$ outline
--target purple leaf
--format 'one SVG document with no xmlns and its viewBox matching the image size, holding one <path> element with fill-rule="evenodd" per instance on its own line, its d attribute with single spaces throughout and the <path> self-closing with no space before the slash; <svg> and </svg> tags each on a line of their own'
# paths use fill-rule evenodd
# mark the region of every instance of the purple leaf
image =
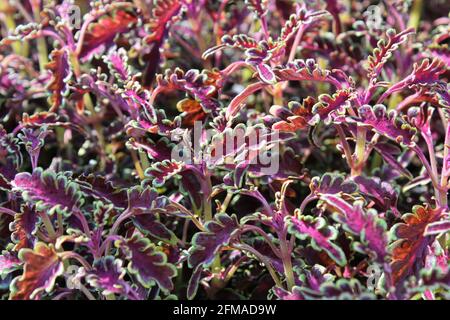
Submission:
<svg viewBox="0 0 450 320">
<path fill-rule="evenodd" d="M 239 224 L 235 215 L 230 216 L 220 213 L 221 214 L 216 214 L 214 220 L 210 221 L 205 224 L 206 231 L 197 233 L 192 237 L 192 246 L 189 251 L 190 252 L 188 260 L 190 267 L 195 267 L 201 264 L 205 267 L 209 266 L 213 261 L 216 254 L 224 245 L 228 245 L 233 235 L 239 228 Z"/>
<path fill-rule="evenodd" d="M 416 129 L 409 124 L 393 110 L 387 113 L 386 106 L 379 104 L 373 106 L 365 105 L 359 108 L 358 112 L 359 112 L 360 119 L 357 120 L 360 125 L 371 127 L 376 132 L 405 146 L 411 147 L 415 147 L 415 141 Z"/>
<path fill-rule="evenodd" d="M 336 174 L 327 173 L 320 177 L 315 177 L 311 179 L 310 187 L 311 193 L 320 196 L 326 194 L 351 194 L 355 193 L 358 189 L 358 185 L 353 182 L 354 181 L 348 180 L 346 181 L 342 175 Z"/>
<path fill-rule="evenodd" d="M 124 279 L 126 271 L 122 266 L 122 260 L 113 258 L 112 256 L 106 256 L 95 262 L 93 266 L 93 270 L 87 273 L 86 280 L 92 287 L 97 288 L 101 290 L 102 294 L 106 296 L 112 294 L 126 294 L 129 290 L 129 285 Z"/>
<path fill-rule="evenodd" d="M 391 185 L 386 182 L 382 181 L 376 177 L 369 178 L 361 176 L 358 176 L 352 179 L 358 184 L 360 192 L 375 202 L 378 207 L 384 211 L 391 209 L 396 216 L 399 216 L 400 214 L 397 208 L 398 195 Z"/>
<path fill-rule="evenodd" d="M 332 241 L 336 239 L 338 232 L 334 227 L 327 225 L 325 219 L 320 217 L 302 216 L 297 217 L 287 216 L 287 221 L 289 233 L 294 234 L 298 239 L 304 240 L 308 238 L 311 239 L 312 248 L 318 251 L 325 250 L 330 257 L 340 266 L 345 266 L 347 262 L 346 257 L 341 248 L 332 242 Z"/>
<path fill-rule="evenodd" d="M 435 235 L 443 233 L 448 233 L 446 232 L 450 231 L 450 220 L 447 218 L 446 220 L 434 222 L 427 225 L 424 235 L 427 236 L 431 235 Z"/>
<path fill-rule="evenodd" d="M 18 173 L 12 182 L 13 190 L 21 193 L 23 198 L 28 202 L 35 203 L 37 211 L 48 210 L 51 215 L 54 211 L 61 211 L 66 215 L 70 215 L 72 208 L 77 206 L 79 209 L 84 202 L 78 185 L 67 177 L 64 173 L 56 173 L 50 170 L 43 171 L 42 168 L 36 168 L 32 174 L 26 172 Z"/>
<path fill-rule="evenodd" d="M 4 277 L 8 274 L 18 269 L 22 262 L 21 261 L 16 255 L 15 253 L 4 250 L 0 256 L 0 277 L 2 278 Z"/>
<path fill-rule="evenodd" d="M 154 163 L 151 167 L 146 170 L 145 175 L 149 177 L 152 181 L 152 185 L 155 187 L 161 187 L 167 180 L 181 172 L 184 168 L 184 164 L 180 162 L 173 160 L 164 160 L 161 162 Z"/>
<path fill-rule="evenodd" d="M 128 267 L 128 272 L 136 276 L 138 280 L 144 287 L 149 288 L 153 286 L 155 282 L 163 290 L 173 290 L 173 283 L 171 279 L 176 276 L 177 272 L 176 268 L 171 264 L 167 262 L 167 258 L 166 254 L 153 244 L 148 239 L 136 234 L 127 239 L 120 239 L 115 242 L 116 247 L 120 248 L 129 262 Z"/>
<path fill-rule="evenodd" d="M 79 184 L 80 189 L 83 193 L 91 196 L 107 203 L 112 203 L 115 207 L 120 208 L 126 208 L 128 204 L 127 201 L 127 190 L 116 187 L 113 182 L 99 175 L 89 174 L 91 175 L 81 175 L 74 181 Z"/>
<path fill-rule="evenodd" d="M 374 259 L 383 264 L 387 255 L 386 249 L 387 241 L 386 229 L 387 227 L 386 222 L 378 217 L 376 211 L 370 209 L 366 211 L 363 209 L 362 202 L 356 202 L 351 205 L 349 203 L 342 199 L 333 195 L 324 195 L 320 198 L 325 201 L 333 208 L 337 210 L 338 214 L 333 215 L 333 218 L 340 223 L 342 223 L 346 231 L 350 232 L 360 237 L 362 244 L 361 248 L 364 254 L 365 248 L 369 249 L 370 253 L 374 254 Z"/>
</svg>

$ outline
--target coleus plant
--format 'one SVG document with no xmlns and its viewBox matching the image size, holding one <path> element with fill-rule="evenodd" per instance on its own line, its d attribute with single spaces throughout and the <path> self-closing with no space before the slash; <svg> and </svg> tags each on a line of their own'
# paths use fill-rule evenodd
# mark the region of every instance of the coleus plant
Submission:
<svg viewBox="0 0 450 320">
<path fill-rule="evenodd" d="M 386 0 L 375 4 L 380 10 L 368 10 L 373 1 L 286 1 L 270 0 L 214 1 L 204 0 L 80 1 L 3 1 L 0 7 L 0 113 L 0 295 L 1 299 L 342 299 L 450 299 L 450 272 L 448 256 L 450 221 L 447 195 L 450 188 L 450 54 L 449 47 L 450 19 L 448 5 L 441 2 L 439 10 L 431 10 L 431 2 Z"/>
</svg>

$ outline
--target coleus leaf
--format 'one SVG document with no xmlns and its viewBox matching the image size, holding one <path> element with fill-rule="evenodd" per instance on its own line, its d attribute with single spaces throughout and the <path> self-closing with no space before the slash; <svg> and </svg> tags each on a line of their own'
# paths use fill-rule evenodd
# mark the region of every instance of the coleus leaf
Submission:
<svg viewBox="0 0 450 320">
<path fill-rule="evenodd" d="M 16 27 L 16 29 L 12 31 L 10 35 L 7 37 L 1 39 L 0 44 L 3 45 L 11 45 L 13 42 L 18 41 L 23 41 L 36 38 L 40 36 L 40 31 L 42 27 L 42 25 L 32 22 L 27 24 L 22 24 Z"/>
<path fill-rule="evenodd" d="M 399 116 L 397 114 L 395 110 L 387 111 L 385 105 L 377 104 L 372 107 L 368 105 L 361 106 L 358 111 L 360 119 L 357 120 L 359 125 L 371 127 L 377 133 L 395 141 L 403 146 L 414 147 L 416 142 L 414 141 L 417 130 L 409 124 L 406 120 Z"/>
<path fill-rule="evenodd" d="M 143 187 L 139 186 L 127 190 L 128 206 L 128 210 L 136 210 L 140 209 L 145 210 L 152 209 L 155 205 L 154 201 L 158 198 L 158 193 L 153 189 L 149 187 Z"/>
<path fill-rule="evenodd" d="M 24 270 L 22 275 L 15 278 L 11 284 L 10 288 L 11 290 L 10 299 L 20 300 L 37 299 L 42 295 L 43 291 L 50 292 L 54 285 L 56 278 L 62 274 L 64 269 L 62 260 L 57 254 L 52 244 L 48 245 L 39 241 L 33 249 L 22 249 L 19 253 L 19 257 L 24 263 Z"/>
<path fill-rule="evenodd" d="M 377 297 L 372 293 L 367 291 L 367 289 L 356 279 L 347 279 L 343 278 L 334 283 L 326 282 L 320 286 L 320 290 L 319 297 L 322 299 L 330 300 L 334 299 L 339 300 L 372 300 Z M 317 299 L 316 297 L 312 296 L 311 299 Z"/>
<path fill-rule="evenodd" d="M 376 177 L 369 178 L 362 176 L 357 176 L 352 179 L 358 184 L 360 192 L 370 199 L 375 202 L 378 207 L 385 211 L 390 210 L 397 216 L 400 214 L 397 207 L 398 196 L 396 192 L 390 184 Z"/>
<path fill-rule="evenodd" d="M 34 206 L 26 205 L 26 204 L 21 206 L 21 212 L 16 214 L 14 217 L 14 221 L 10 224 L 10 231 L 12 231 L 11 238 L 14 243 L 15 243 L 14 250 L 18 251 L 23 248 L 34 248 L 34 246 L 36 239 L 35 233 L 37 229 L 38 225 L 37 225 L 39 218 Z"/>
<path fill-rule="evenodd" d="M 178 239 L 174 233 L 170 230 L 157 218 L 156 214 L 165 210 L 165 206 L 169 204 L 165 197 L 159 197 L 156 191 L 149 187 L 142 188 L 141 186 L 128 190 L 128 209 L 134 213 L 132 219 L 133 224 L 144 234 L 148 234 L 160 240 L 173 244 L 175 244 Z"/>
<path fill-rule="evenodd" d="M 380 39 L 378 43 L 378 47 L 373 50 L 373 55 L 368 57 L 368 65 L 367 69 L 369 73 L 369 78 L 376 78 L 380 74 L 381 70 L 392 54 L 400 45 L 406 41 L 408 36 L 414 33 L 414 28 L 410 28 L 399 32 L 401 33 L 396 33 L 395 29 L 390 29 L 386 32 L 388 39 L 387 44 L 384 39 Z"/>
<path fill-rule="evenodd" d="M 178 239 L 174 233 L 161 222 L 157 218 L 152 212 L 147 213 L 139 214 L 132 218 L 133 224 L 144 234 L 148 234 L 158 239 L 175 245 Z"/>
<path fill-rule="evenodd" d="M 402 80 L 398 82 L 392 86 L 385 92 L 381 95 L 378 101 L 384 101 L 388 96 L 405 88 L 405 87 L 414 88 L 418 91 L 425 88 L 429 89 L 430 88 L 442 86 L 439 82 L 440 76 L 446 72 L 446 68 L 445 63 L 441 60 L 434 58 L 430 63 L 430 59 L 424 59 L 420 64 L 416 63 L 414 64 L 412 73 Z"/>
<path fill-rule="evenodd" d="M 338 89 L 348 88 L 351 87 L 351 81 L 342 71 L 337 69 L 333 70 L 321 69 L 314 59 L 306 59 L 308 60 L 297 59 L 283 66 L 274 69 L 276 76 L 282 81 L 309 81 L 324 82 L 332 84 Z"/>
<path fill-rule="evenodd" d="M 181 68 L 176 68 L 173 70 L 168 69 L 163 75 L 158 75 L 156 78 L 159 90 L 180 90 L 185 92 L 195 98 L 195 100 L 199 102 L 203 108 L 205 112 L 218 111 L 219 103 L 216 97 L 221 87 L 221 76 L 220 72 L 208 70 L 204 70 L 200 71 L 196 69 L 191 69 L 185 72 Z"/>
<path fill-rule="evenodd" d="M 134 135 L 127 143 L 127 147 L 146 152 L 148 156 L 152 159 L 156 161 L 161 161 L 170 159 L 172 154 L 172 150 L 175 145 L 165 137 L 161 138 L 156 142 L 143 136 L 141 132 L 134 132 L 131 130 L 127 133 Z"/>
<path fill-rule="evenodd" d="M 226 47 L 237 48 L 241 50 L 254 49 L 260 48 L 258 41 L 251 37 L 245 34 L 240 34 L 232 36 L 226 34 L 221 39 L 221 44 L 217 46 L 210 48 L 203 53 L 202 58 L 205 59 L 209 56 L 218 51 Z"/>
<path fill-rule="evenodd" d="M 414 291 L 424 292 L 427 290 L 435 290 L 442 289 L 444 297 L 448 299 L 450 290 L 450 268 L 447 266 L 446 270 L 442 270 L 441 268 L 423 269 L 421 270 L 420 274 L 419 287 Z"/>
<path fill-rule="evenodd" d="M 181 172 L 183 170 L 184 166 L 182 163 L 175 160 L 162 160 L 164 161 L 155 163 L 145 171 L 145 175 L 151 179 L 153 187 L 161 187 L 167 180 Z"/>
<path fill-rule="evenodd" d="M 412 213 L 405 214 L 402 218 L 404 222 L 395 225 L 391 232 L 399 238 L 393 243 L 391 248 L 392 254 L 392 261 L 391 263 L 393 282 L 397 284 L 406 277 L 419 271 L 424 264 L 425 255 L 427 246 L 432 242 L 435 236 L 426 236 L 425 232 L 428 225 L 439 220 L 443 211 L 441 207 L 434 209 L 428 206 L 414 206 Z"/>
<path fill-rule="evenodd" d="M 424 235 L 426 236 L 433 235 L 437 235 L 443 233 L 449 232 L 450 230 L 450 219 L 446 219 L 441 221 L 433 222 L 427 225 Z"/>
<path fill-rule="evenodd" d="M 63 98 L 68 92 L 68 87 L 67 83 L 70 78 L 72 74 L 68 55 L 67 50 L 63 48 L 59 49 L 55 49 L 52 51 L 50 56 L 51 60 L 46 66 L 46 69 L 51 70 L 52 78 L 47 88 L 53 93 L 51 98 L 52 104 L 51 111 L 55 111 L 61 106 Z"/>
<path fill-rule="evenodd" d="M 20 192 L 25 200 L 36 205 L 36 210 L 49 210 L 50 215 L 56 211 L 60 211 L 66 215 L 70 215 L 72 208 L 76 207 L 80 208 L 83 204 L 84 200 L 78 184 L 71 180 L 63 173 L 56 173 L 50 170 L 43 171 L 43 168 L 36 168 L 32 174 L 26 172 L 18 173 L 11 183 L 14 191 Z"/>
<path fill-rule="evenodd" d="M 211 265 L 217 252 L 224 246 L 228 245 L 234 233 L 239 230 L 239 224 L 235 215 L 230 216 L 223 213 L 215 214 L 214 220 L 208 221 L 205 225 L 206 231 L 197 233 L 192 237 L 192 246 L 189 251 L 189 255 L 188 262 L 190 267 L 195 267 L 202 264 L 205 267 Z"/>
<path fill-rule="evenodd" d="M 126 294 L 129 289 L 129 285 L 124 279 L 126 272 L 122 265 L 123 261 L 119 259 L 116 259 L 112 256 L 106 256 L 94 262 L 92 270 L 87 273 L 86 277 L 86 281 L 93 287 L 101 290 L 102 294 L 106 296 L 112 294 Z"/>
<path fill-rule="evenodd" d="M 19 268 L 22 263 L 20 259 L 17 257 L 16 253 L 4 250 L 1 252 L 0 259 L 0 279 L 4 278 L 6 275 L 14 271 Z"/>
<path fill-rule="evenodd" d="M 270 108 L 270 112 L 276 119 L 281 119 L 272 124 L 272 129 L 287 132 L 293 132 L 299 130 L 305 130 L 310 126 L 309 122 L 312 117 L 312 109 L 316 102 L 314 98 L 310 97 L 306 97 L 301 103 L 294 101 L 289 102 L 287 108 L 279 106 L 273 106 Z"/>
<path fill-rule="evenodd" d="M 409 86 L 424 86 L 436 84 L 439 80 L 439 77 L 446 72 L 445 62 L 435 57 L 430 63 L 430 59 L 425 59 L 419 64 L 415 62 L 411 75 L 407 77 L 403 80 Z"/>
<path fill-rule="evenodd" d="M 353 181 L 349 180 L 345 180 L 344 176 L 340 174 L 336 174 L 326 173 L 320 177 L 316 177 L 312 178 L 309 186 L 312 193 L 320 197 L 326 194 L 353 194 L 358 190 L 358 186 Z"/>
<path fill-rule="evenodd" d="M 328 226 L 325 219 L 321 217 L 317 217 L 297 215 L 298 216 L 287 216 L 286 221 L 289 233 L 294 235 L 298 238 L 302 240 L 310 238 L 313 249 L 319 251 L 324 250 L 339 266 L 345 266 L 347 262 L 345 254 L 339 246 L 332 242 L 332 241 L 336 239 L 338 232 L 334 227 Z"/>
<path fill-rule="evenodd" d="M 119 83 L 123 83 L 129 79 L 131 75 L 130 70 L 128 63 L 128 56 L 126 51 L 124 48 L 120 48 L 117 50 L 110 50 L 108 54 L 104 57 L 108 63 L 109 69 L 115 78 Z"/>
<path fill-rule="evenodd" d="M 2 124 L 0 124 L 0 154 L 3 158 L 7 158 L 11 159 L 16 169 L 17 169 L 21 166 L 23 159 L 22 155 L 20 151 L 19 143 L 18 139 L 13 136 L 12 134 L 8 134 L 4 128 Z"/>
<path fill-rule="evenodd" d="M 207 114 L 203 110 L 201 105 L 198 101 L 188 98 L 182 100 L 177 103 L 177 110 L 183 113 L 181 115 L 183 119 L 182 124 L 184 126 L 192 127 L 196 121 L 200 121 L 204 120 Z"/>
<path fill-rule="evenodd" d="M 382 219 L 378 218 L 377 212 L 373 209 L 365 210 L 363 208 L 363 203 L 360 201 L 354 202 L 352 206 L 346 201 L 334 195 L 324 195 L 320 198 L 328 204 L 339 213 L 332 216 L 337 221 L 343 224 L 345 230 L 360 237 L 362 245 L 356 244 L 357 250 L 363 253 L 368 249 L 376 261 L 384 264 L 387 254 L 386 250 L 387 244 L 387 236 L 386 232 L 387 226 L 386 222 Z"/>
<path fill-rule="evenodd" d="M 265 63 L 259 63 L 261 64 L 257 64 L 256 67 L 255 67 L 261 80 L 262 81 L 267 84 L 275 84 L 276 82 L 276 78 L 275 74 L 270 66 Z"/>
<path fill-rule="evenodd" d="M 194 270 L 188 283 L 187 294 L 187 298 L 188 300 L 192 300 L 195 296 L 197 292 L 199 282 L 200 282 L 203 270 L 203 267 L 200 263 Z"/>
<path fill-rule="evenodd" d="M 383 143 L 379 143 L 374 146 L 374 148 L 382 157 L 386 164 L 387 164 L 393 169 L 403 175 L 409 179 L 413 179 L 413 176 L 398 159 L 398 155 L 397 150 L 393 149 L 388 145 Z"/>
<path fill-rule="evenodd" d="M 33 169 L 37 167 L 41 148 L 44 146 L 46 137 L 50 132 L 45 124 L 37 129 L 27 128 L 22 128 L 22 133 L 18 134 L 18 137 L 24 145 L 30 157 Z"/>
<path fill-rule="evenodd" d="M 177 272 L 176 268 L 171 264 L 167 262 L 167 256 L 160 248 L 151 243 L 149 239 L 143 237 L 138 234 L 134 234 L 131 238 L 125 239 L 121 238 L 115 242 L 115 246 L 121 249 L 129 263 L 127 268 L 129 273 L 135 275 L 138 280 L 144 287 L 149 288 L 156 282 L 159 287 L 163 290 L 168 291 L 173 289 L 173 283 L 171 279 L 176 276 Z"/>
<path fill-rule="evenodd" d="M 133 14 L 124 10 L 118 10 L 112 15 L 106 15 L 101 18 L 97 22 L 93 23 L 85 34 L 84 37 L 79 55 L 82 61 L 88 61 L 94 54 L 99 54 L 112 45 L 114 40 L 117 35 L 128 31 L 131 25 L 137 22 L 137 17 Z"/>
<path fill-rule="evenodd" d="M 99 228 L 103 228 L 109 224 L 112 219 L 112 218 L 116 213 L 114 205 L 112 203 L 108 203 L 106 204 L 101 201 L 95 201 L 93 205 L 93 213 L 92 211 L 94 221 L 97 227 Z"/>
<path fill-rule="evenodd" d="M 152 17 L 147 25 L 151 33 L 143 40 L 147 43 L 155 42 L 159 43 L 165 35 L 171 23 L 173 23 L 178 17 L 182 10 L 183 6 L 183 2 L 179 0 L 156 0 L 152 12 Z"/>
<path fill-rule="evenodd" d="M 313 125 L 316 124 L 321 120 L 325 122 L 325 124 L 330 124 L 330 123 L 334 114 L 344 114 L 346 108 L 350 107 L 350 101 L 355 98 L 355 94 L 349 89 L 343 89 L 337 91 L 331 96 L 327 94 L 323 94 L 318 97 L 318 102 L 313 106 L 312 110 L 313 118 L 308 122 Z"/>
<path fill-rule="evenodd" d="M 245 0 L 246 5 L 251 9 L 260 17 L 262 17 L 266 15 L 267 14 L 268 6 L 268 0 Z"/>
<path fill-rule="evenodd" d="M 286 42 L 294 35 L 303 24 L 303 28 L 311 23 L 316 20 L 330 14 L 325 10 L 312 11 L 308 12 L 305 8 L 301 8 L 298 12 L 289 16 L 289 18 L 283 27 L 280 35 L 277 42 Z"/>
<path fill-rule="evenodd" d="M 126 208 L 128 203 L 127 202 L 127 191 L 114 185 L 114 183 L 104 177 L 99 175 L 90 174 L 88 175 L 82 175 L 78 177 L 75 181 L 79 186 L 80 190 L 85 194 L 89 195 L 104 202 L 113 204 L 116 208 Z"/>
</svg>

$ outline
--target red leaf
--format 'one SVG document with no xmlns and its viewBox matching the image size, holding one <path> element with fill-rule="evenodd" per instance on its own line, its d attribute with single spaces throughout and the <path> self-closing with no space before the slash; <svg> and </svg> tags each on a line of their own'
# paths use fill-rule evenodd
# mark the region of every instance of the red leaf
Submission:
<svg viewBox="0 0 450 320">
<path fill-rule="evenodd" d="M 89 31 L 85 35 L 83 43 L 79 57 L 83 60 L 87 60 L 93 55 L 102 51 L 107 47 L 111 45 L 116 35 L 128 31 L 130 24 L 137 22 L 137 16 L 122 10 L 118 10 L 114 16 L 107 16 L 101 19 L 91 27 Z"/>
<path fill-rule="evenodd" d="M 441 208 L 432 209 L 428 206 L 415 206 L 412 213 L 404 215 L 403 219 L 406 223 L 401 223 L 394 226 L 394 232 L 399 239 L 393 244 L 392 255 L 392 273 L 394 285 L 402 280 L 407 276 L 420 270 L 423 266 L 427 247 L 435 237 L 424 235 L 427 227 L 430 223 L 437 221 L 440 217 L 442 212 Z"/>
<path fill-rule="evenodd" d="M 52 106 L 50 111 L 55 111 L 60 106 L 62 102 L 63 96 L 66 92 L 68 88 L 66 82 L 71 77 L 71 73 L 70 68 L 67 51 L 63 49 L 54 49 L 51 54 L 51 61 L 46 65 L 46 69 L 50 70 L 52 74 L 52 79 L 48 85 L 48 89 L 52 92 L 51 102 L 52 100 Z"/>
<path fill-rule="evenodd" d="M 19 254 L 19 258 L 25 262 L 23 275 L 16 278 L 11 285 L 12 288 L 10 298 L 16 300 L 38 299 L 42 291 L 51 291 L 57 277 L 63 273 L 63 266 L 62 261 L 58 256 L 53 246 L 42 243 L 37 243 L 34 250 L 28 249 L 22 249 Z"/>
</svg>

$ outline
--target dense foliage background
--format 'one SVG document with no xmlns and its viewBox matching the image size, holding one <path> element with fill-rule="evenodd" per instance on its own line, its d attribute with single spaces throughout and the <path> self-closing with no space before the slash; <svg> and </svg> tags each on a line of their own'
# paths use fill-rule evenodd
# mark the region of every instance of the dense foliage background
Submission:
<svg viewBox="0 0 450 320">
<path fill-rule="evenodd" d="M 4 0 L 0 5 L 0 298 L 9 299 L 445 299 L 450 297 L 448 250 L 450 225 L 448 202 L 450 167 L 450 85 L 450 22 L 448 1 L 398 1 L 180 0 L 88 1 Z"/>
</svg>

